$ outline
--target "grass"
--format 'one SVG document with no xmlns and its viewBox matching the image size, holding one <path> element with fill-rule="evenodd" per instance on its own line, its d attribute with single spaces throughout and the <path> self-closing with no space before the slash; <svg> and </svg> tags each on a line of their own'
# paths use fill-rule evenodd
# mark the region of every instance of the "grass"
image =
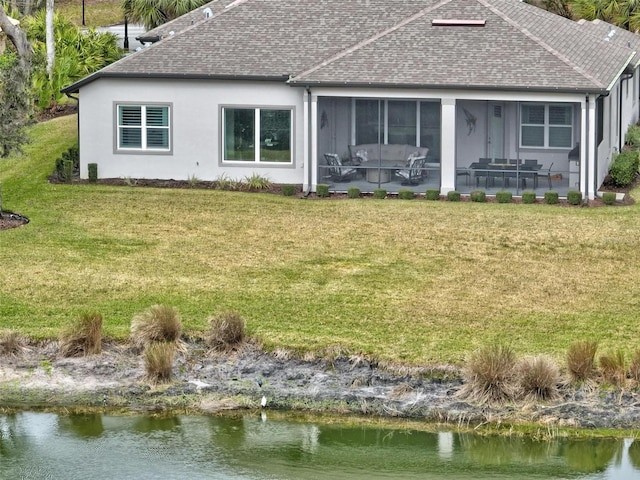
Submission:
<svg viewBox="0 0 640 480">
<path fill-rule="evenodd" d="M 121 6 L 121 0 L 84 0 L 85 18 L 85 26 L 90 27 L 98 27 L 124 23 L 124 18 Z M 55 3 L 55 11 L 69 19 L 77 25 L 82 27 L 82 10 L 83 0 L 57 0 Z"/>
<path fill-rule="evenodd" d="M 640 331 L 637 316 L 640 294 L 639 206 L 573 209 L 546 205 L 378 200 L 304 200 L 276 195 L 191 189 L 153 189 L 123 186 L 47 184 L 46 177 L 53 171 L 55 159 L 76 140 L 76 117 L 65 117 L 35 126 L 24 156 L 0 161 L 0 172 L 5 208 L 29 216 L 30 225 L 0 233 L 0 329 L 10 328 L 37 338 L 56 338 L 63 325 L 89 310 L 104 314 L 104 336 L 127 340 L 132 316 L 158 303 L 178 308 L 186 335 L 204 333 L 209 315 L 234 310 L 246 320 L 247 335 L 257 337 L 267 349 L 283 348 L 300 353 L 338 347 L 379 360 L 412 364 L 451 362 L 460 364 L 467 353 L 493 343 L 508 343 L 518 355 L 543 353 L 563 362 L 569 345 L 579 339 L 597 339 L 601 349 L 635 351 Z"/>
<path fill-rule="evenodd" d="M 102 330 L 103 318 L 101 314 L 94 312 L 83 313 L 79 319 L 68 326 L 62 329 L 59 340 L 60 351 L 63 356 L 68 357 L 72 357 L 92 355 L 101 353 L 102 349 Z"/>
</svg>

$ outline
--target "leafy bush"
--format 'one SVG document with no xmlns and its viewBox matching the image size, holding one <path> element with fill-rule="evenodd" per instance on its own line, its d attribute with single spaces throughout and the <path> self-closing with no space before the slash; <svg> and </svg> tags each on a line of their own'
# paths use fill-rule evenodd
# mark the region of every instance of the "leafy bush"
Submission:
<svg viewBox="0 0 640 480">
<path fill-rule="evenodd" d="M 180 339 L 182 331 L 182 324 L 178 312 L 174 307 L 163 305 L 154 305 L 142 313 L 133 316 L 131 326 L 131 340 L 134 345 L 138 347 L 144 347 L 152 343 L 171 342 L 176 342 Z"/>
<path fill-rule="evenodd" d="M 0 331 L 0 356 L 16 357 L 24 350 L 26 342 L 25 338 L 15 331 L 11 330 Z"/>
<path fill-rule="evenodd" d="M 348 198 L 354 199 L 355 198 L 359 198 L 361 193 L 359 188 L 354 186 L 355 187 L 350 187 L 347 192 Z"/>
<path fill-rule="evenodd" d="M 495 345 L 481 348 L 470 355 L 463 369 L 464 384 L 461 390 L 461 395 L 470 400 L 482 404 L 502 402 L 515 398 L 517 392 L 517 386 L 515 378 L 516 371 L 515 367 L 516 361 L 515 353 L 509 346 Z"/>
<path fill-rule="evenodd" d="M 624 352 L 620 350 L 615 351 L 617 352 L 604 354 L 599 357 L 599 363 L 600 371 L 605 381 L 613 385 L 620 386 L 624 384 L 626 377 L 626 365 Z"/>
<path fill-rule="evenodd" d="M 603 203 L 607 205 L 613 205 L 616 201 L 616 193 L 614 192 L 603 192 L 602 199 Z"/>
<path fill-rule="evenodd" d="M 54 31 L 56 59 L 51 80 L 46 71 L 45 9 L 43 9 L 31 17 L 26 17 L 23 25 L 34 49 L 33 68 L 32 76 L 34 93 L 38 107 L 44 109 L 52 107 L 60 101 L 63 95 L 59 92 L 63 87 L 100 69 L 119 59 L 123 55 L 117 43 L 117 36 L 108 32 L 100 32 L 90 29 L 84 33 L 69 20 L 54 13 Z"/>
<path fill-rule="evenodd" d="M 638 169 L 640 165 L 640 152 L 636 150 L 628 150 L 615 155 L 612 163 L 610 167 L 609 173 L 611 180 L 616 186 L 623 187 L 630 185 L 634 180 L 638 173 Z"/>
<path fill-rule="evenodd" d="M 65 357 L 74 357 L 98 354 L 102 351 L 102 334 L 103 318 L 101 314 L 97 313 L 84 313 L 78 321 L 63 329 L 59 337 L 59 346 L 61 354 Z"/>
<path fill-rule="evenodd" d="M 293 185 L 282 185 L 281 189 L 284 196 L 293 196 L 295 193 L 295 186 Z"/>
<path fill-rule="evenodd" d="M 79 175 L 79 150 L 77 146 L 72 146 L 59 157 L 56 161 L 56 175 L 59 180 L 68 182 L 72 180 L 73 176 Z"/>
<path fill-rule="evenodd" d="M 406 189 L 400 189 L 398 193 L 398 198 L 401 199 L 405 200 L 409 200 L 413 199 L 415 195 L 413 191 Z"/>
<path fill-rule="evenodd" d="M 559 196 L 558 192 L 551 191 L 547 191 L 544 195 L 544 203 L 550 205 L 554 205 L 558 203 L 559 201 Z"/>
<path fill-rule="evenodd" d="M 508 191 L 500 191 L 496 193 L 496 201 L 499 203 L 511 203 L 512 201 L 512 192 Z"/>
<path fill-rule="evenodd" d="M 455 191 L 449 191 L 447 194 L 447 200 L 453 202 L 459 202 L 461 198 L 460 192 L 453 190 Z"/>
<path fill-rule="evenodd" d="M 319 197 L 328 197 L 329 195 L 329 185 L 325 184 L 318 184 L 316 190 L 316 195 Z"/>
<path fill-rule="evenodd" d="M 477 202 L 482 203 L 486 202 L 486 194 L 484 191 L 480 190 L 475 190 L 470 193 L 470 200 L 473 202 Z"/>
<path fill-rule="evenodd" d="M 625 142 L 626 144 L 636 148 L 640 147 L 640 125 L 634 124 L 629 127 L 625 136 Z"/>
<path fill-rule="evenodd" d="M 236 312 L 227 312 L 220 315 L 208 318 L 208 323 L 209 327 L 205 337 L 205 341 L 208 346 L 215 350 L 230 350 L 235 348 L 243 342 L 245 338 L 245 320 Z"/>
<path fill-rule="evenodd" d="M 153 342 L 146 346 L 144 350 L 144 357 L 147 380 L 154 383 L 161 383 L 170 381 L 172 374 L 172 368 L 174 360 L 176 347 L 175 343 L 157 342 Z"/>
<path fill-rule="evenodd" d="M 569 204 L 574 205 L 580 205 L 582 202 L 582 193 L 579 191 L 572 190 L 568 192 L 567 196 L 567 200 Z"/>
<path fill-rule="evenodd" d="M 89 163 L 88 166 L 88 177 L 89 181 L 93 183 L 97 182 L 98 176 L 98 167 L 97 163 Z"/>
<path fill-rule="evenodd" d="M 525 204 L 534 204 L 536 201 L 536 193 L 532 191 L 524 191 L 522 194 L 522 203 Z"/>
<path fill-rule="evenodd" d="M 440 191 L 435 189 L 430 189 L 428 190 L 427 190 L 425 195 L 427 200 L 430 200 L 435 201 L 440 199 Z"/>
<path fill-rule="evenodd" d="M 540 355 L 533 357 L 529 357 L 521 360 L 516 367 L 520 394 L 527 399 L 549 400 L 558 397 L 558 386 L 561 380 L 560 372 L 558 367 L 554 362 L 544 355 Z"/>
<path fill-rule="evenodd" d="M 574 381 L 583 381 L 592 378 L 595 368 L 595 357 L 597 349 L 597 342 L 585 341 L 577 341 L 570 345 L 567 355 L 567 365 L 570 375 Z"/>
<path fill-rule="evenodd" d="M 376 188 L 373 193 L 373 197 L 376 199 L 382 199 L 386 198 L 387 194 L 387 192 L 386 190 L 381 188 Z"/>
</svg>

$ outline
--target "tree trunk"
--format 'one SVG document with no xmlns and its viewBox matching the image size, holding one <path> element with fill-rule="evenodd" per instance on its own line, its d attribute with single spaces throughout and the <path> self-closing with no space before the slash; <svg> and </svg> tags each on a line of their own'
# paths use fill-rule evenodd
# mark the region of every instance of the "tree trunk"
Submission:
<svg viewBox="0 0 640 480">
<path fill-rule="evenodd" d="M 0 4 L 0 27 L 14 45 L 18 54 L 20 64 L 26 71 L 30 71 L 33 49 L 27 38 L 26 34 L 18 27 L 13 25 L 10 21 L 1 3 Z"/>
<path fill-rule="evenodd" d="M 47 61 L 46 70 L 50 80 L 52 80 L 55 61 L 55 51 L 54 28 L 54 0 L 46 0 L 46 45 Z"/>
</svg>

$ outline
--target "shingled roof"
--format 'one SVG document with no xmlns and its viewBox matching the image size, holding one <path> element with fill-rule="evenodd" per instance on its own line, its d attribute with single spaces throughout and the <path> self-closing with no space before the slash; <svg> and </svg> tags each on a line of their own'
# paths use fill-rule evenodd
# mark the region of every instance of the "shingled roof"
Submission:
<svg viewBox="0 0 640 480">
<path fill-rule="evenodd" d="M 222 0 L 214 2 L 213 17 L 192 23 L 186 16 L 167 26 L 175 32 L 149 47 L 137 52 L 66 88 L 65 92 L 75 92 L 83 85 L 99 77 L 265 79 L 286 81 L 291 85 L 381 86 L 537 90 L 600 92 L 608 90 L 632 59 L 635 51 L 627 45 L 609 41 L 577 23 L 516 0 L 369 0 L 365 1 L 325 0 L 237 0 L 228 5 Z"/>
</svg>

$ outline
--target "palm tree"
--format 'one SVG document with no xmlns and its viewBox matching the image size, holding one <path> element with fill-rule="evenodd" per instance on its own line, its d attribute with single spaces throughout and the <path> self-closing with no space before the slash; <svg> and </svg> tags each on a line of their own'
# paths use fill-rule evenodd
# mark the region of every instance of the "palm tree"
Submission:
<svg viewBox="0 0 640 480">
<path fill-rule="evenodd" d="M 203 5 L 211 0 L 122 0 L 122 6 L 126 19 L 131 22 L 135 22 L 143 24 L 148 31 L 166 22 L 189 12 L 190 11 Z"/>
</svg>

